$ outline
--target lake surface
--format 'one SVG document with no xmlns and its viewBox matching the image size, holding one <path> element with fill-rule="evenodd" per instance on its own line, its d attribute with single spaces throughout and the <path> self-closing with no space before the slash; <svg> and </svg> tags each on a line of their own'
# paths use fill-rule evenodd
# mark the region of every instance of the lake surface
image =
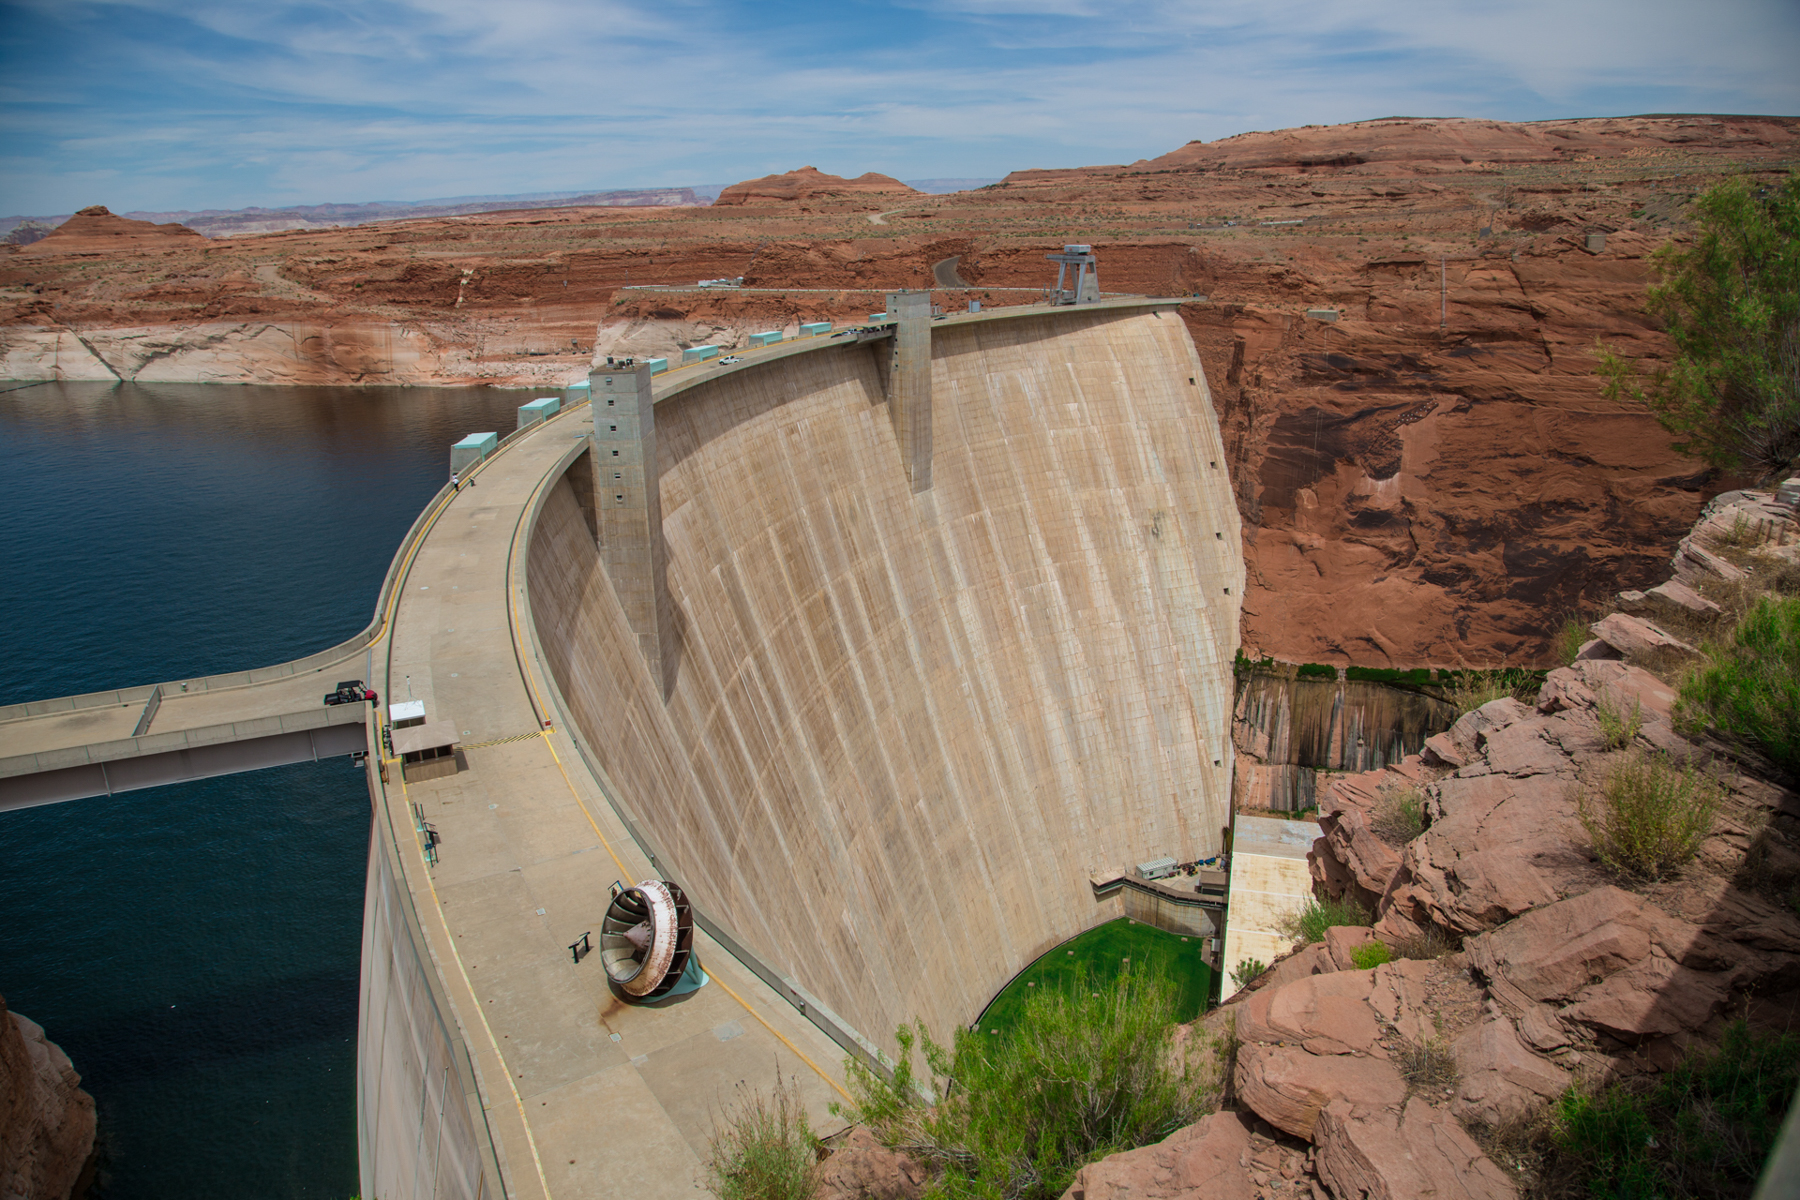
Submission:
<svg viewBox="0 0 1800 1200">
<path fill-rule="evenodd" d="M 362 776 L 342 758 L 0 814 L 0 993 L 69 1054 L 98 1105 L 105 1200 L 163 1200 L 172 1196 L 349 1197 L 358 1191 L 354 1121 L 357 984 L 370 800 Z M 342 641 L 368 624 L 382 578 L 405 531 L 448 476 L 449 445 L 470 431 L 513 429 L 516 408 L 538 392 L 465 389 L 46 384 L 0 393 L 0 704 L 215 673 L 287 660 Z"/>
</svg>

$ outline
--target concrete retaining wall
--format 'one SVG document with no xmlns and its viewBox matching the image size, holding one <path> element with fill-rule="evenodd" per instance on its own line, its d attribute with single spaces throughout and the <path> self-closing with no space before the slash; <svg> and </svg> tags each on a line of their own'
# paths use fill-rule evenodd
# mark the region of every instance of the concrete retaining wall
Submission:
<svg viewBox="0 0 1800 1200">
<path fill-rule="evenodd" d="M 469 1059 L 434 966 L 426 953 L 410 896 L 395 860 L 395 837 L 378 805 L 371 832 L 363 931 L 358 1049 L 357 1102 L 359 1165 L 362 1195 L 383 1200 L 434 1198 L 475 1200 L 507 1194 Z"/>
<path fill-rule="evenodd" d="M 1187 331 L 1174 314 L 1069 312 L 933 330 L 933 487 L 914 496 L 902 468 L 874 353 L 851 344 L 736 371 L 659 402 L 656 411 L 667 577 L 677 630 L 666 705 L 613 596 L 570 474 L 550 489 L 531 543 L 528 582 L 539 641 L 565 703 L 614 789 L 703 908 L 731 927 L 751 950 L 886 1047 L 897 1024 L 921 1015 L 940 1036 L 970 1018 L 1023 965 L 1097 920 L 1092 873 L 1167 854 L 1185 860 L 1215 854 L 1228 818 L 1232 666 L 1243 577 L 1239 529 L 1210 398 Z"/>
</svg>

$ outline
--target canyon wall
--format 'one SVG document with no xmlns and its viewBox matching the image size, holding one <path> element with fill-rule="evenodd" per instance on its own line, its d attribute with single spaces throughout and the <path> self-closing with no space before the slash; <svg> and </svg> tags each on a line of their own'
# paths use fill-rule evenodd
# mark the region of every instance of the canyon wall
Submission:
<svg viewBox="0 0 1800 1200">
<path fill-rule="evenodd" d="M 578 208 L 485 214 L 213 241 L 98 215 L 74 232 L 0 250 L 0 370 L 9 376 L 308 382 L 481 382 L 538 387 L 579 379 L 596 355 L 657 352 L 812 320 L 864 321 L 891 287 L 935 288 L 934 301 L 951 309 L 1031 302 L 1055 279 L 1044 254 L 1071 240 L 1095 245 L 1106 291 L 1177 296 L 1212 385 L 1239 507 L 1249 573 L 1242 628 L 1247 647 L 1285 660 L 1378 666 L 1547 665 L 1549 635 L 1569 612 L 1653 580 L 1705 498 L 1736 483 L 1677 453 L 1649 414 L 1605 402 L 1594 370 L 1596 340 L 1663 364 L 1669 343 L 1643 310 L 1656 246 L 1687 237 L 1690 199 L 1727 175 L 1774 181 L 1800 163 L 1800 119 L 1679 116 L 1526 123 L 1394 119 L 1246 134 L 1130 165 L 1016 172 L 1000 185 L 957 194 L 817 194 L 791 202 L 676 208 Z M 745 290 L 697 289 L 698 280 L 743 276 Z"/>
<path fill-rule="evenodd" d="M 1294 678 L 1252 672 L 1237 679 L 1233 739 L 1238 755 L 1233 784 L 1234 803 L 1239 807 L 1292 811 L 1316 806 L 1325 787 L 1335 773 L 1376 771 L 1420 751 L 1428 737 L 1447 729 L 1457 716 L 1453 706 L 1439 699 L 1379 683 L 1338 679 Z"/>
<path fill-rule="evenodd" d="M 612 594 L 572 470 L 549 491 L 531 543 L 528 580 L 534 626 L 566 706 L 613 787 L 703 909 L 860 1031 L 886 1046 L 896 1025 L 920 1016 L 942 1038 L 1038 954 L 1104 917 L 1088 878 L 1164 854 L 1187 860 L 1216 853 L 1229 814 L 1231 678 L 1243 568 L 1227 473 L 1203 375 L 1183 325 L 1173 312 L 1064 312 L 932 330 L 933 486 L 910 491 L 871 349 L 841 344 L 709 380 L 655 406 L 668 586 L 676 619 L 673 682 L 665 705 Z"/>
</svg>

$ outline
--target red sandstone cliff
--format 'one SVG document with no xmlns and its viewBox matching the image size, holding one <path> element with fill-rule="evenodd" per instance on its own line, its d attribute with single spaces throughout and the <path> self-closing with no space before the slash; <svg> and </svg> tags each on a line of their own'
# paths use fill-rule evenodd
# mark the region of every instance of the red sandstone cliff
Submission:
<svg viewBox="0 0 1800 1200">
<path fill-rule="evenodd" d="M 0 996 L 0 1196 L 25 1200 L 61 1200 L 71 1195 L 93 1150 L 95 1131 L 94 1100 L 79 1087 L 80 1079 L 69 1060 L 36 1024 L 9 1010 Z"/>
</svg>

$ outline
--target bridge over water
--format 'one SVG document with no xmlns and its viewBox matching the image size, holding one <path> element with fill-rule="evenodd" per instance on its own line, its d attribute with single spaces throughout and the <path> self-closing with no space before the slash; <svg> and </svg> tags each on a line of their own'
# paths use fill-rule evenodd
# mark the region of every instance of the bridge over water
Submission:
<svg viewBox="0 0 1800 1200">
<path fill-rule="evenodd" d="M 357 1109 L 364 1195 L 693 1195 L 713 1115 L 742 1082 L 767 1089 L 778 1071 L 797 1080 L 818 1128 L 841 1089 L 841 1057 L 884 1050 L 897 1023 L 919 1015 L 944 1037 L 1035 955 L 1120 910 L 1091 880 L 1150 857 L 1208 857 L 1229 818 L 1231 679 L 1243 571 L 1237 521 L 1205 378 L 1172 301 L 1122 299 L 1075 307 L 1004 309 L 769 347 L 656 378 L 635 423 L 613 418 L 639 392 L 635 373 L 595 371 L 592 401 L 510 436 L 459 492 L 438 495 L 395 555 L 369 629 L 336 648 L 274 668 L 0 709 L 0 807 L 17 807 L 383 746 L 376 710 L 319 703 L 338 679 L 365 678 L 388 700 L 409 690 L 457 728 L 466 770 L 410 784 L 385 752 L 369 756 L 372 832 L 365 910 Z M 675 878 L 697 903 L 707 987 L 654 1008 L 615 999 L 596 960 L 573 961 L 568 946 L 598 925 L 613 880 Z"/>
</svg>

